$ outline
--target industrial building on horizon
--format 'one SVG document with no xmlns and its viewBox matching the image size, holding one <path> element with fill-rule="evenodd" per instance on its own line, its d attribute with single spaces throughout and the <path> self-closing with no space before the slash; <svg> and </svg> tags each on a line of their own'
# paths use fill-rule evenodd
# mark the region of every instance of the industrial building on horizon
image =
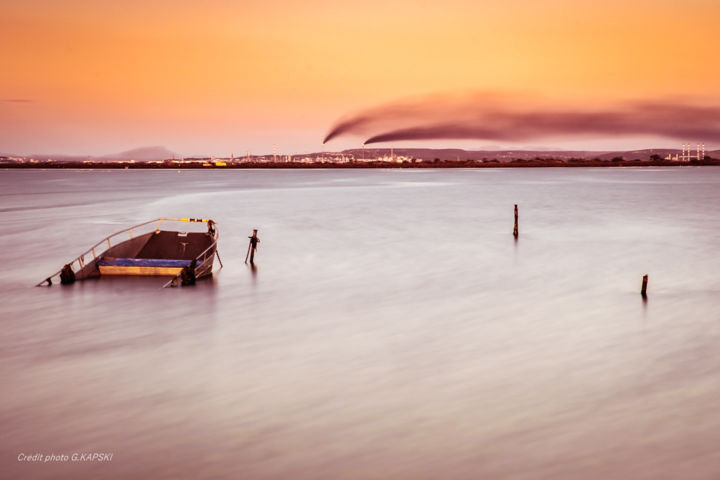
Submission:
<svg viewBox="0 0 720 480">
<path fill-rule="evenodd" d="M 675 154 L 673 157 L 670 153 L 664 160 L 689 162 L 692 160 L 696 160 L 700 161 L 705 159 L 705 145 L 703 142 L 702 144 L 698 143 L 696 146 L 696 155 L 691 155 L 691 144 L 690 143 L 686 144 L 682 144 L 681 154 Z"/>
</svg>

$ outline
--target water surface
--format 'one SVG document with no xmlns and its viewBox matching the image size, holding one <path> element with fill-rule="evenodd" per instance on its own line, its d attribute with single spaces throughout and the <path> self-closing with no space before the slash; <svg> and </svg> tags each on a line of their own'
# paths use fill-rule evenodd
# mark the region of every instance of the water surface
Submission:
<svg viewBox="0 0 720 480">
<path fill-rule="evenodd" d="M 0 336 L 0 470 L 10 478 L 250 478 L 254 479 L 479 478 L 716 478 L 720 469 L 720 381 L 720 275 L 720 168 L 629 169 L 101 171 L 0 170 L 0 284 L 2 332 Z M 111 232 L 157 217 L 205 217 L 218 221 L 223 268 L 193 288 L 161 289 L 162 279 L 106 279 L 41 289 L 32 286 Z M 17 455 L 37 453 L 111 452 L 111 463 L 18 463 Z M 258 228 L 261 241 L 254 272 L 243 263 L 251 229 Z M 643 273 L 650 274 L 649 299 L 643 303 L 638 291 Z M 520 207 L 520 239 L 511 235 L 514 203 Z"/>
</svg>

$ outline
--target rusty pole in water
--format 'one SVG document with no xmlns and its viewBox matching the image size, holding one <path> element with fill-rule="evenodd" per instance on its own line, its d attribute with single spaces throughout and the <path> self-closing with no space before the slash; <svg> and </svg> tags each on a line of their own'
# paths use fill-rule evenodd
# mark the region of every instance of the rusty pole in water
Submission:
<svg viewBox="0 0 720 480">
<path fill-rule="evenodd" d="M 643 298 L 647 297 L 647 292 L 646 294 L 647 289 L 648 279 L 648 274 L 645 274 L 642 279 L 642 281 L 641 294 Z"/>
<path fill-rule="evenodd" d="M 253 229 L 253 232 L 252 236 L 248 237 L 250 239 L 248 247 L 248 251 L 246 255 L 245 263 L 248 264 L 248 257 L 249 257 L 251 265 L 254 265 L 254 258 L 255 252 L 257 248 L 257 245 L 260 241 L 257 235 L 257 229 Z"/>
</svg>

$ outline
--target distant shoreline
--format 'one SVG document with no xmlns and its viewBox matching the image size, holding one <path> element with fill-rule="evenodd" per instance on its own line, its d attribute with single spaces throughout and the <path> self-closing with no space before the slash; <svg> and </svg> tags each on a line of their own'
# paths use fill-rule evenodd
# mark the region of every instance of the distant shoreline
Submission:
<svg viewBox="0 0 720 480">
<path fill-rule="evenodd" d="M 214 164 L 166 162 L 161 163 L 141 162 L 56 162 L 40 161 L 20 163 L 0 163 L 0 168 L 15 169 L 136 169 L 152 170 L 163 169 L 179 170 L 183 169 L 200 170 L 259 169 L 405 169 L 460 168 L 572 168 L 663 167 L 712 166 L 720 166 L 720 159 L 707 159 L 681 162 L 668 160 L 592 160 L 576 159 L 564 160 L 542 159 L 519 159 L 501 162 L 496 160 L 486 161 L 460 160 L 447 160 L 431 162 L 395 162 L 383 161 L 335 163 L 331 162 L 313 162 L 309 163 L 291 162 L 244 162 L 219 166 Z"/>
</svg>

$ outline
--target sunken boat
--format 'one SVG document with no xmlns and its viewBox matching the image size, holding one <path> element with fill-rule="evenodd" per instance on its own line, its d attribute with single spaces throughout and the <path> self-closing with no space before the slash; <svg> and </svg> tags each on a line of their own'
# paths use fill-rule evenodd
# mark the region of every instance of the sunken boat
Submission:
<svg viewBox="0 0 720 480">
<path fill-rule="evenodd" d="M 60 283 L 66 285 L 86 279 L 107 276 L 148 276 L 171 277 L 163 286 L 189 285 L 194 284 L 195 280 L 211 275 L 213 268 L 213 261 L 216 256 L 222 267 L 217 248 L 219 234 L 217 223 L 210 219 L 188 218 L 158 218 L 122 230 L 102 239 L 72 261 L 64 265 L 61 269 L 38 284 L 51 286 L 54 279 L 59 279 Z M 188 231 L 187 224 L 204 223 L 207 228 L 202 231 Z"/>
</svg>

